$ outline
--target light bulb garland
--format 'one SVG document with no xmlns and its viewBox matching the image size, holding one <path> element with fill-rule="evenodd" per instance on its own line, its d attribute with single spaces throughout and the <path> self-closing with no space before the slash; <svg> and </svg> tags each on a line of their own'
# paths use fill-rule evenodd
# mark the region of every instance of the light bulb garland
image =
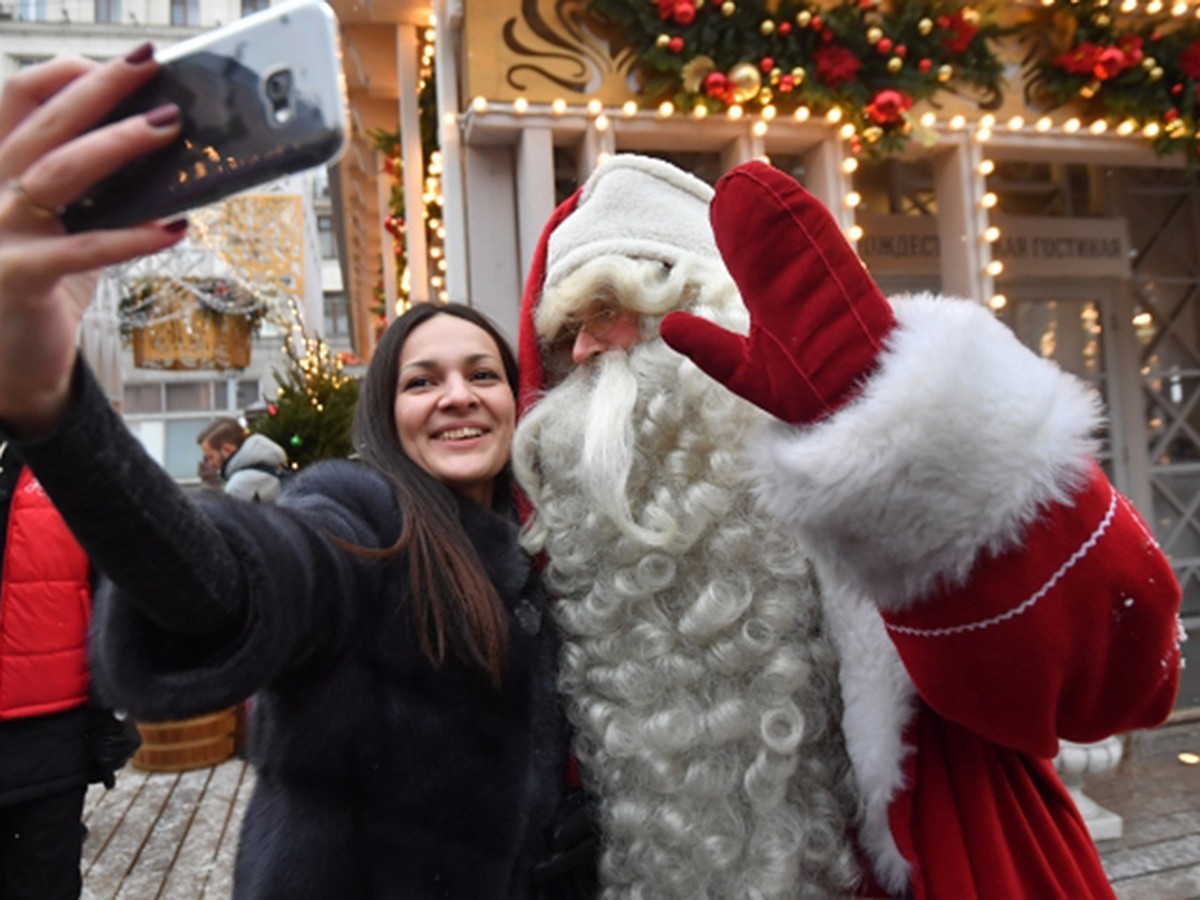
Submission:
<svg viewBox="0 0 1200 900">
<path fill-rule="evenodd" d="M 891 12 L 875 0 L 849 0 L 829 9 L 801 0 L 727 0 L 723 4 L 692 0 L 589 0 L 588 11 L 622 29 L 635 54 L 642 79 L 641 96 L 646 104 L 670 103 L 685 114 L 703 106 L 710 113 L 726 113 L 736 107 L 751 115 L 769 108 L 789 116 L 801 109 L 847 126 L 851 151 L 868 157 L 899 151 L 919 125 L 909 114 L 914 104 L 945 91 L 970 92 L 985 107 L 999 99 L 1003 67 L 990 44 L 1005 32 L 990 15 L 948 0 L 900 4 Z"/>
<path fill-rule="evenodd" d="M 1184 152 L 1193 164 L 1200 154 L 1200 24 L 1195 17 L 1183 17 L 1177 4 L 1168 15 L 1146 8 L 1146 15 L 1131 17 L 1114 15 L 1114 7 L 1104 0 L 1054 0 L 1030 34 L 1038 39 L 1040 61 L 1026 87 L 1027 96 L 1051 106 L 1075 105 L 1093 122 L 1104 122 L 1121 134 L 1140 133 L 1161 154 Z"/>
<path fill-rule="evenodd" d="M 640 105 L 666 118 L 677 112 L 698 119 L 721 113 L 727 118 L 790 116 L 796 122 L 817 115 L 838 126 L 853 154 L 870 159 L 901 151 L 912 137 L 932 144 L 937 116 L 912 111 L 921 101 L 936 105 L 942 92 L 972 98 L 982 112 L 997 107 L 1004 91 L 1021 88 L 1036 111 L 1032 131 L 1046 134 L 1057 126 L 1047 112 L 1071 107 L 1061 127 L 1066 133 L 1137 135 L 1151 142 L 1159 154 L 1183 151 L 1195 158 L 1200 119 L 1200 8 L 1177 2 L 1171 5 L 1095 0 L 1046 0 L 1017 25 L 1001 26 L 993 3 L 967 4 L 953 0 L 844 0 L 833 7 L 795 0 L 587 0 L 588 13 L 622 30 L 637 60 Z M 1024 85 L 1008 84 L 995 44 L 1012 36 L 1033 48 Z M 1025 129 L 1025 119 L 1017 115 L 1004 124 L 1011 132 Z M 998 125 L 993 120 L 974 135 L 985 142 Z M 947 123 L 964 127 L 965 117 Z"/>
<path fill-rule="evenodd" d="M 434 28 L 424 28 L 420 34 L 420 69 L 418 75 L 418 101 L 422 171 L 422 200 L 427 248 L 440 248 L 443 243 L 441 226 L 443 204 L 436 104 L 436 81 L 434 45 L 436 34 Z M 391 180 L 388 208 L 382 223 L 392 237 L 395 248 L 395 258 L 397 290 L 396 313 L 408 309 L 411 282 L 405 235 L 409 226 L 405 219 L 405 200 L 401 135 L 398 127 L 392 130 L 379 129 L 369 132 L 375 150 L 383 156 L 382 172 Z M 382 275 L 374 287 L 374 301 L 369 309 L 376 318 L 376 331 L 381 332 L 388 320 Z M 487 98 L 476 97 L 472 106 L 479 111 L 488 109 Z M 527 103 L 521 102 L 521 113 L 527 110 Z M 446 300 L 443 290 L 438 299 Z"/>
</svg>

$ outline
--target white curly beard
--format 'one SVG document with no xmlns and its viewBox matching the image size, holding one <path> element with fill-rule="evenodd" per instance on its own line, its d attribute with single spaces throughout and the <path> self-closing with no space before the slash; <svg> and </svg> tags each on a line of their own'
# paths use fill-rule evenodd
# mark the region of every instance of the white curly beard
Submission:
<svg viewBox="0 0 1200 900">
<path fill-rule="evenodd" d="M 749 487 L 741 447 L 764 417 L 655 339 L 577 370 L 542 399 L 519 426 L 513 464 L 536 509 L 525 538 L 529 550 L 548 554 L 547 579 L 564 636 L 560 681 L 576 733 L 575 749 L 589 787 L 601 800 L 603 897 L 645 900 L 826 897 L 850 893 L 859 877 L 849 833 L 856 803 L 841 731 L 836 655 L 824 630 L 813 571 L 804 553 L 760 510 Z"/>
</svg>

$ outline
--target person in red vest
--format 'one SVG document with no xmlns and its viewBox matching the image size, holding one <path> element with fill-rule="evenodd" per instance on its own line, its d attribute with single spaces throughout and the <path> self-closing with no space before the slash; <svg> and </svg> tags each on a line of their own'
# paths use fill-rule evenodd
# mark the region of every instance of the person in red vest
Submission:
<svg viewBox="0 0 1200 900">
<path fill-rule="evenodd" d="M 0 442 L 0 896 L 7 900 L 56 900 L 81 895 L 80 860 L 84 831 L 80 820 L 88 782 L 102 780 L 111 785 L 113 764 L 96 759 L 96 741 L 125 730 L 106 709 L 90 701 L 86 637 L 91 612 L 92 578 L 90 563 L 35 478 L 8 442 Z M 137 745 L 125 745 L 116 764 L 122 763 Z"/>
</svg>

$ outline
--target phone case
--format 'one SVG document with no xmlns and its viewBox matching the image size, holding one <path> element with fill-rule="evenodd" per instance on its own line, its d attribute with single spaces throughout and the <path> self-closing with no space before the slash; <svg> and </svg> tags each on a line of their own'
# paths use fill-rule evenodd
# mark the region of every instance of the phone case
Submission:
<svg viewBox="0 0 1200 900">
<path fill-rule="evenodd" d="M 68 231 L 119 227 L 172 216 L 282 176 L 336 160 L 344 149 L 347 130 L 347 109 L 336 18 L 328 5 L 320 0 L 291 0 L 174 46 L 158 56 L 163 69 L 152 82 L 122 103 L 106 121 L 110 122 L 172 102 L 180 106 L 183 123 L 181 137 L 167 148 L 136 160 L 94 186 L 87 196 L 68 207 L 62 218 Z"/>
</svg>

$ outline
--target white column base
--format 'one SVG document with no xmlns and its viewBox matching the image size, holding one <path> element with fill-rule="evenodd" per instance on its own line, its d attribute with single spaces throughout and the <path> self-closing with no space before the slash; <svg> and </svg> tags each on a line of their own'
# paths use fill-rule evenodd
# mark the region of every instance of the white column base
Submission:
<svg viewBox="0 0 1200 900">
<path fill-rule="evenodd" d="M 1089 744 L 1079 744 L 1064 740 L 1060 742 L 1060 750 L 1055 759 L 1055 766 L 1081 814 L 1094 841 L 1118 840 L 1123 835 L 1123 820 L 1121 816 L 1101 806 L 1085 794 L 1082 789 L 1084 775 L 1113 770 L 1120 761 L 1124 749 L 1121 737 L 1115 735 L 1102 741 Z"/>
</svg>

